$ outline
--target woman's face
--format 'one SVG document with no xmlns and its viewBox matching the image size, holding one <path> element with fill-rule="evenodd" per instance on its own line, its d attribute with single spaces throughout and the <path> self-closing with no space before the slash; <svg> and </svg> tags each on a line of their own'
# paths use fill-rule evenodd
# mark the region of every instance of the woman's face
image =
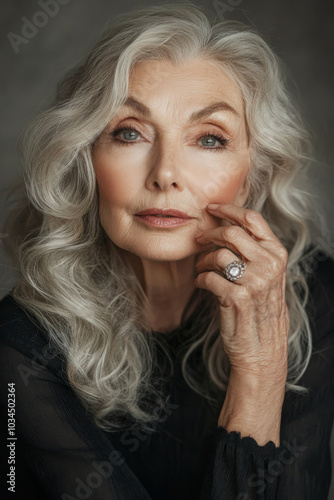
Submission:
<svg viewBox="0 0 334 500">
<path fill-rule="evenodd" d="M 206 212 L 206 206 L 210 203 L 231 203 L 243 206 L 247 196 L 247 176 L 249 168 L 248 142 L 242 97 L 238 88 L 219 67 L 212 62 L 198 59 L 181 66 L 165 61 L 147 61 L 137 64 L 131 76 L 128 101 L 117 113 L 94 145 L 92 155 L 99 191 L 99 208 L 101 224 L 109 237 L 117 246 L 143 258 L 161 261 L 176 261 L 203 251 L 203 247 L 196 242 L 194 236 L 200 231 L 216 227 L 221 224 L 220 220 Z M 175 209 L 184 212 L 191 218 L 178 225 L 167 225 L 176 220 L 171 218 L 151 217 L 152 226 L 147 220 L 135 214 L 150 208 Z"/>
</svg>

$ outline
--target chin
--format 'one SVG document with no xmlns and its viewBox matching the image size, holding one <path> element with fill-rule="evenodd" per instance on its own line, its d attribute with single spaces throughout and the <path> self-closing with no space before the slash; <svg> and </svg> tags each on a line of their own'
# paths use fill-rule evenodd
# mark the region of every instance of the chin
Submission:
<svg viewBox="0 0 334 500">
<path fill-rule="evenodd" d="M 139 241 L 132 244 L 117 244 L 122 248 L 136 255 L 141 258 L 157 261 L 176 261 L 184 259 L 198 253 L 198 247 L 195 241 L 192 243 L 184 238 L 181 240 L 178 238 L 172 238 L 169 236 L 164 237 L 158 236 L 155 238 L 148 238 L 144 241 Z"/>
</svg>

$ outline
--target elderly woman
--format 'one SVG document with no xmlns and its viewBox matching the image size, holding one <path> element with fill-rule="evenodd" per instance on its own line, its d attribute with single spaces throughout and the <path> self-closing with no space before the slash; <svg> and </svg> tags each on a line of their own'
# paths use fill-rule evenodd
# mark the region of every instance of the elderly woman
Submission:
<svg viewBox="0 0 334 500">
<path fill-rule="evenodd" d="M 141 9 L 119 17 L 80 65 L 61 82 L 55 102 L 29 125 L 23 141 L 27 199 L 18 220 L 23 222 L 15 247 L 20 273 L 15 289 L 1 301 L 1 406 L 8 433 L 5 455 L 8 498 L 54 499 L 99 499 L 103 500 L 184 499 L 327 499 L 331 476 L 330 437 L 333 420 L 334 330 L 333 326 L 334 264 L 312 196 L 298 185 L 298 174 L 309 162 L 308 137 L 288 97 L 277 59 L 260 36 L 237 23 L 210 21 L 203 10 L 189 3 Z M 317 223 L 311 231 L 311 214 Z"/>
</svg>

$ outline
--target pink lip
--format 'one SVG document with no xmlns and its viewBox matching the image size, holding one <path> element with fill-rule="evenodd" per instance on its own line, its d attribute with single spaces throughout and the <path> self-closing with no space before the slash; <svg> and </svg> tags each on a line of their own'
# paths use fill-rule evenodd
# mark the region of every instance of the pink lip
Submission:
<svg viewBox="0 0 334 500">
<path fill-rule="evenodd" d="M 192 219 L 189 215 L 184 212 L 174 209 L 165 209 L 155 208 L 152 208 L 141 211 L 135 215 L 140 216 L 152 215 L 150 216 L 159 215 L 170 216 L 175 217 L 179 219 Z"/>
<path fill-rule="evenodd" d="M 193 218 L 189 216 L 184 212 L 178 210 L 172 209 L 165 209 L 153 208 L 151 209 L 147 209 L 136 214 L 135 215 L 140 221 L 146 225 L 155 227 L 160 228 L 170 228 L 185 225 L 190 223 Z M 168 216 L 170 217 L 161 217 L 161 215 Z M 156 216 L 160 214 L 160 217 Z"/>
</svg>

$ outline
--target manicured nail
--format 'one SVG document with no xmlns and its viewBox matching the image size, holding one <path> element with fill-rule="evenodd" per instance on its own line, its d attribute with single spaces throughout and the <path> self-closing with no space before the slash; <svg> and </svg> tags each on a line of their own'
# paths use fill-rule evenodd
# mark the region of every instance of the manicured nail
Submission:
<svg viewBox="0 0 334 500">
<path fill-rule="evenodd" d="M 219 204 L 208 204 L 207 209 L 212 210 L 216 210 L 219 206 Z"/>
</svg>

